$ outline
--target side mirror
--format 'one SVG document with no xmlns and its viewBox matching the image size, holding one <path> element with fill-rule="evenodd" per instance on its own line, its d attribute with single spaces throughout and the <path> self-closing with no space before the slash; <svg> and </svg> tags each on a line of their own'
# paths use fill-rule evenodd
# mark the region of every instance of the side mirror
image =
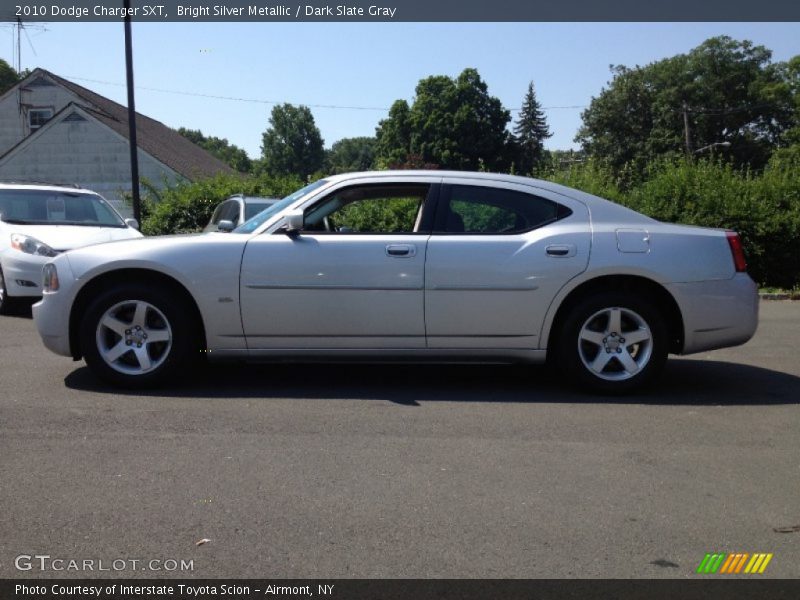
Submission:
<svg viewBox="0 0 800 600">
<path fill-rule="evenodd" d="M 138 221 L 137 220 L 132 218 L 129 218 L 124 221 L 126 225 L 134 229 L 138 230 L 140 229 L 140 225 Z"/>
<path fill-rule="evenodd" d="M 235 228 L 235 224 L 230 220 L 221 220 L 217 226 L 217 230 L 221 232 L 225 232 L 227 233 L 231 232 Z"/>
<path fill-rule="evenodd" d="M 289 235 L 297 235 L 304 228 L 304 215 L 303 210 L 297 209 L 287 212 L 284 216 L 284 223 L 282 230 Z"/>
</svg>

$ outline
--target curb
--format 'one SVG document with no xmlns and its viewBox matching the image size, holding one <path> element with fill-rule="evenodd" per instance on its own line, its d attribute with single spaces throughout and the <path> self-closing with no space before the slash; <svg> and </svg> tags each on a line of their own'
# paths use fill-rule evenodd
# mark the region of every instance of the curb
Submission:
<svg viewBox="0 0 800 600">
<path fill-rule="evenodd" d="M 800 293 L 796 292 L 788 293 L 759 293 L 759 298 L 762 300 L 800 300 Z"/>
</svg>

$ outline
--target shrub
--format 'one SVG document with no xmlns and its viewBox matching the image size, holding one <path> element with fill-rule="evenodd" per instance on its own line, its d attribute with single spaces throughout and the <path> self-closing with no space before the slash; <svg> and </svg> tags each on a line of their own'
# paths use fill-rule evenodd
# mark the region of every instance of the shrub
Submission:
<svg viewBox="0 0 800 600">
<path fill-rule="evenodd" d="M 237 193 L 253 196 L 282 197 L 291 193 L 303 185 L 299 178 L 289 177 L 272 177 L 265 175 L 250 177 L 223 174 L 215 177 L 194 182 L 180 182 L 157 190 L 151 183 L 143 182 L 146 191 L 142 199 L 142 232 L 148 235 L 159 235 L 198 232 L 208 223 L 215 207 L 226 198 Z"/>
<path fill-rule="evenodd" d="M 750 275 L 761 285 L 792 288 L 800 284 L 800 174 L 800 151 L 778 152 L 762 173 L 737 170 L 727 163 L 711 160 L 666 159 L 651 163 L 646 170 L 641 183 L 624 192 L 610 171 L 591 161 L 546 175 L 548 179 L 617 201 L 658 220 L 708 227 L 732 229 L 740 233 L 747 255 Z"/>
</svg>

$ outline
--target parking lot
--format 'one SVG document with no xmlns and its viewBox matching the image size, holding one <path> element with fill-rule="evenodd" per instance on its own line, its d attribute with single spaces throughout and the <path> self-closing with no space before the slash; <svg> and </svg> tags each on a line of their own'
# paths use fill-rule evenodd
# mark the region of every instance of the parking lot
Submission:
<svg viewBox="0 0 800 600">
<path fill-rule="evenodd" d="M 661 383 L 649 393 L 620 399 L 586 396 L 571 390 L 544 366 L 291 365 L 210 366 L 179 387 L 142 394 L 123 393 L 98 383 L 84 366 L 44 350 L 28 312 L 0 320 L 0 577 L 272 577 L 571 578 L 691 577 L 707 552 L 775 553 L 763 577 L 800 577 L 800 534 L 774 531 L 800 525 L 800 359 L 800 302 L 763 302 L 757 338 L 741 347 L 670 360 Z M 105 571 L 58 570 L 31 559 L 31 570 L 18 570 L 20 554 L 122 566 Z M 169 561 L 191 563 L 191 570 L 172 569 Z"/>
</svg>

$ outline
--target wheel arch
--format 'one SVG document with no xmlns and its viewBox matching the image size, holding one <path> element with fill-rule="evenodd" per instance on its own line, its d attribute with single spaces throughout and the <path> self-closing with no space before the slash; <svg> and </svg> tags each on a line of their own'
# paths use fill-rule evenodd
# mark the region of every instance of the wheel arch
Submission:
<svg viewBox="0 0 800 600">
<path fill-rule="evenodd" d="M 204 321 L 200 310 L 196 302 L 186 287 L 176 279 L 159 271 L 143 268 L 125 268 L 102 273 L 89 280 L 80 290 L 73 301 L 69 319 L 69 343 L 72 356 L 74 360 L 80 360 L 83 355 L 80 345 L 80 324 L 93 299 L 98 292 L 119 283 L 140 283 L 157 287 L 163 289 L 169 289 L 179 298 L 184 301 L 192 314 L 192 318 L 199 324 L 202 343 L 206 344 L 206 334 Z"/>
<path fill-rule="evenodd" d="M 616 291 L 644 295 L 652 300 L 665 316 L 670 339 L 668 348 L 670 353 L 681 353 L 684 344 L 685 334 L 683 318 L 679 305 L 673 296 L 663 285 L 645 276 L 629 274 L 599 275 L 580 283 L 570 290 L 558 304 L 553 316 L 546 322 L 542 338 L 547 340 L 548 358 L 556 346 L 557 338 L 561 331 L 564 322 L 570 312 L 580 301 L 594 293 L 606 291 Z"/>
</svg>

